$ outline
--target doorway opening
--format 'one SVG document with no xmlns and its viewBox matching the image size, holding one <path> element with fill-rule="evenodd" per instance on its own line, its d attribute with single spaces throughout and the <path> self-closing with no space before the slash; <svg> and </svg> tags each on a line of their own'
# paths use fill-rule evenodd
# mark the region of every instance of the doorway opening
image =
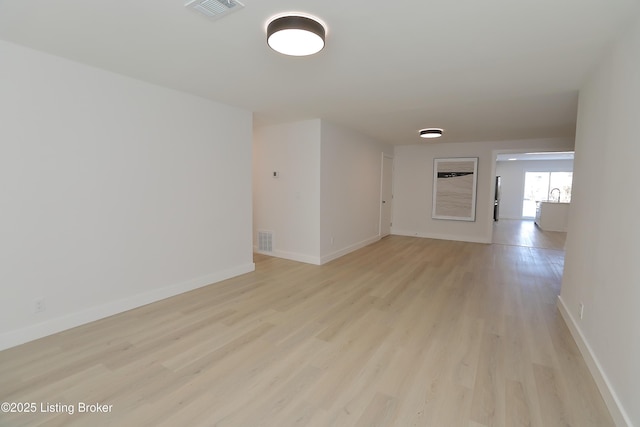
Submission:
<svg viewBox="0 0 640 427">
<path fill-rule="evenodd" d="M 392 187 L 393 157 L 382 153 L 381 172 L 380 215 L 379 232 L 380 238 L 390 235 L 392 224 L 392 204 L 393 200 Z"/>
</svg>

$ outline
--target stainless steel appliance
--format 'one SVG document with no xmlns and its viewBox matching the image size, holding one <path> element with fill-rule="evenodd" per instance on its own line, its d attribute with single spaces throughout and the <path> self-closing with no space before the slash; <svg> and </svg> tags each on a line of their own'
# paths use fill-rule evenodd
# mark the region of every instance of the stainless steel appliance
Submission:
<svg viewBox="0 0 640 427">
<path fill-rule="evenodd" d="M 493 217 L 494 221 L 498 221 L 499 219 L 499 209 L 501 193 L 501 178 L 500 176 L 496 176 L 494 198 L 494 210 Z"/>
</svg>

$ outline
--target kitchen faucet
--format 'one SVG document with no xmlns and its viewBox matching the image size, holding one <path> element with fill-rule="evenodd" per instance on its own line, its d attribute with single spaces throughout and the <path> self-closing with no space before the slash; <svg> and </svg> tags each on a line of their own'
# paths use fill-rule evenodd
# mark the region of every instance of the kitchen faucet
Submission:
<svg viewBox="0 0 640 427">
<path fill-rule="evenodd" d="M 550 191 L 549 196 L 549 198 L 552 199 L 553 197 L 552 195 L 555 190 L 559 191 L 558 192 L 558 196 L 557 201 L 559 204 L 561 195 L 561 190 L 558 188 L 554 188 Z"/>
</svg>

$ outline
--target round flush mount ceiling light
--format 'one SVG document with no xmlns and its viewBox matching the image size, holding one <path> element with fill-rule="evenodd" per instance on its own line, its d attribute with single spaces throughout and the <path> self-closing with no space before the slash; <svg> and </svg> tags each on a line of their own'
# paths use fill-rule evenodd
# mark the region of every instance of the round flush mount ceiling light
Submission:
<svg viewBox="0 0 640 427">
<path fill-rule="evenodd" d="M 427 128 L 419 131 L 419 136 L 423 138 L 438 138 L 442 136 L 443 134 L 443 129 L 439 128 Z"/>
<path fill-rule="evenodd" d="M 267 44 L 274 50 L 285 55 L 296 56 L 306 56 L 314 54 L 322 50 L 325 44 L 325 37 L 326 31 L 325 27 L 318 19 L 313 17 L 294 14 L 289 14 L 273 18 L 268 24 L 267 29 Z"/>
</svg>

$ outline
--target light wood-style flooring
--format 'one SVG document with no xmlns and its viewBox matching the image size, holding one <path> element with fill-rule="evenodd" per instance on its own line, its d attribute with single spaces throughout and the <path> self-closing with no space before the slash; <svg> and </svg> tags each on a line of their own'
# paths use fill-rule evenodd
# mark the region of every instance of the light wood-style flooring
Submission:
<svg viewBox="0 0 640 427">
<path fill-rule="evenodd" d="M 579 352 L 556 307 L 563 265 L 563 251 L 496 244 L 489 245 L 392 236 L 320 267 L 256 254 L 257 271 L 11 349 L 0 352 L 0 402 L 99 403 L 113 406 L 107 414 L 0 414 L 1 426 L 222 426 L 244 427 L 267 426 L 399 426 L 475 427 L 490 426 L 552 426 L 603 427 L 614 425 Z"/>
<path fill-rule="evenodd" d="M 493 224 L 493 243 L 498 244 L 542 248 L 560 250 L 564 250 L 567 232 L 542 231 L 532 220 L 519 220 L 501 219 Z"/>
</svg>

